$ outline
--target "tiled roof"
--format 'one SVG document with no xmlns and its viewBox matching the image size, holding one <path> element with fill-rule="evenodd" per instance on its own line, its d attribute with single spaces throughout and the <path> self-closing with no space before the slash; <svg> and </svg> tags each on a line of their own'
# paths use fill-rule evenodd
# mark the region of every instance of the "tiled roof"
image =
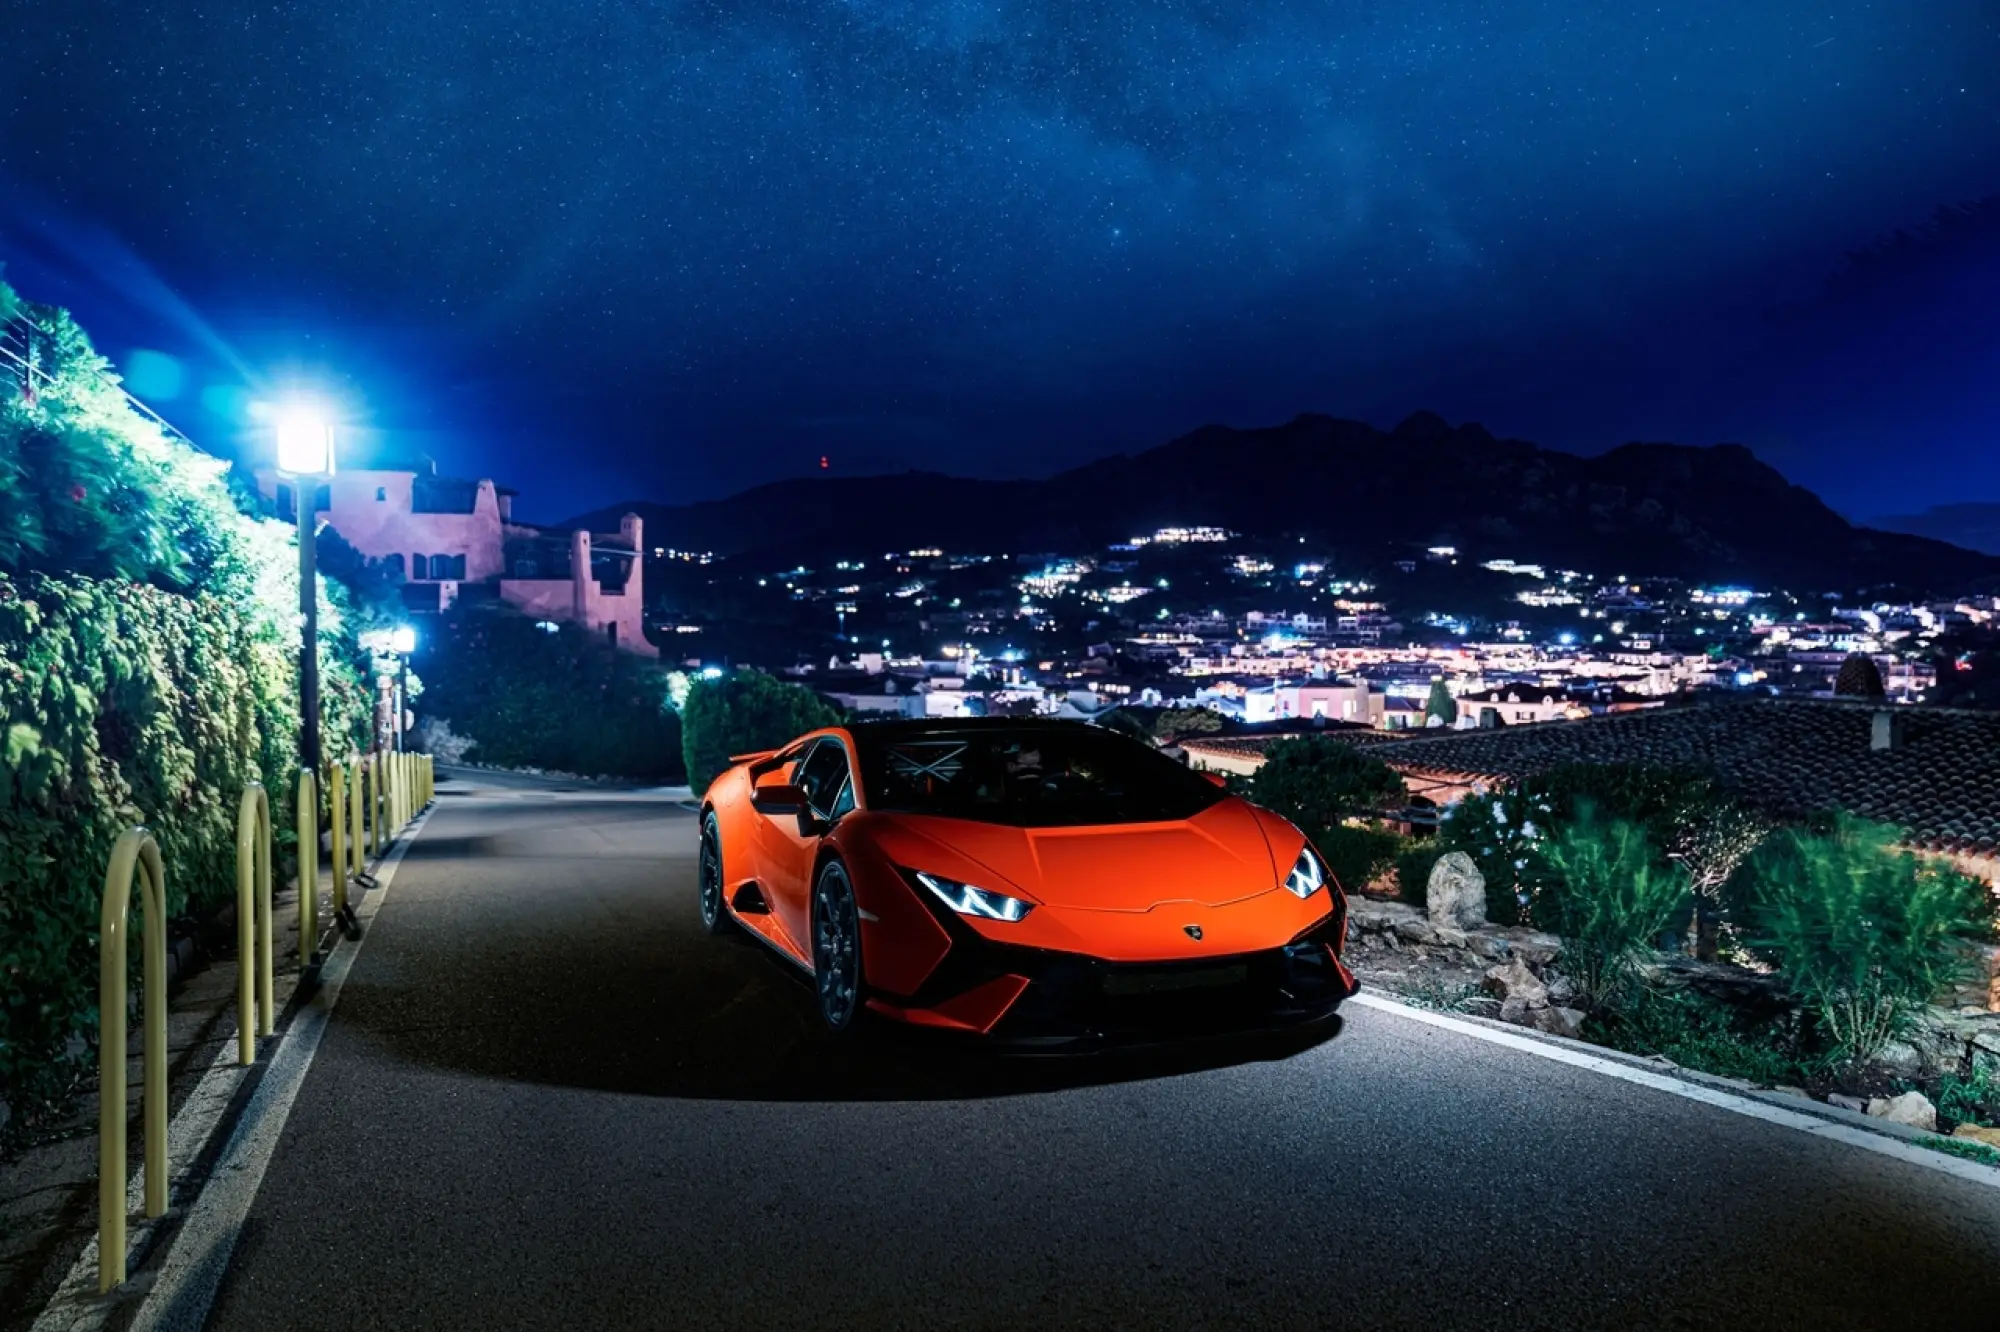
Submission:
<svg viewBox="0 0 2000 1332">
<path fill-rule="evenodd" d="M 2000 853 L 2000 712 L 1904 707 L 1892 709 L 1901 733 L 1888 751 L 1870 749 L 1875 705 L 1822 701 L 1766 699 L 1710 702 L 1573 721 L 1466 731 L 1403 740 L 1375 751 L 1405 774 L 1473 776 L 1510 782 L 1570 762 L 1694 765 L 1711 771 L 1741 797 L 1783 818 L 1834 807 L 1906 827 L 1915 845 L 1988 856 Z"/>
<path fill-rule="evenodd" d="M 1238 757 L 1262 757 L 1274 744 L 1318 734 L 1352 745 L 1369 746 L 1390 742 L 1399 738 L 1396 733 L 1357 726 L 1329 725 L 1321 729 L 1305 729 L 1284 733 L 1227 736 L 1213 735 L 1191 736 L 1176 743 L 1181 748 L 1197 752 L 1207 752 Z"/>
</svg>

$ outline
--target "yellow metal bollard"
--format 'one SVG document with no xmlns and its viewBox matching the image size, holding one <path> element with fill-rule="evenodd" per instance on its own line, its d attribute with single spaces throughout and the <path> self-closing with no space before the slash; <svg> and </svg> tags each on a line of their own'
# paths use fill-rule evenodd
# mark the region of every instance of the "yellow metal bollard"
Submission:
<svg viewBox="0 0 2000 1332">
<path fill-rule="evenodd" d="M 101 909 L 100 960 L 100 1010 L 99 1293 L 106 1293 L 126 1279 L 126 1094 L 127 941 L 130 899 L 135 872 L 140 882 L 144 934 L 142 972 L 144 1187 L 145 1216 L 162 1216 L 167 1206 L 166 956 L 165 875 L 157 843 L 144 828 L 131 828 L 116 841 L 107 871 Z"/>
<path fill-rule="evenodd" d="M 332 912 L 337 922 L 343 917 L 347 906 L 347 866 L 346 823 L 343 816 L 346 801 L 344 765 L 336 762 L 330 765 L 328 771 L 328 790 L 330 833 L 330 866 L 332 873 Z"/>
<path fill-rule="evenodd" d="M 300 768 L 296 803 L 298 888 L 299 898 L 299 953 L 302 966 L 308 963 L 317 952 L 318 935 L 317 914 L 318 859 L 317 796 L 314 773 L 308 768 Z"/>
<path fill-rule="evenodd" d="M 239 809 L 237 844 L 237 898 L 239 970 L 239 1064 L 254 1064 L 256 1035 L 272 1033 L 274 1023 L 272 1011 L 274 980 L 271 953 L 272 868 L 271 863 L 271 829 L 267 796 L 260 783 L 247 782 Z"/>
<path fill-rule="evenodd" d="M 358 756 L 352 760 L 352 781 L 349 803 L 351 854 L 350 872 L 358 880 L 365 870 L 365 852 L 363 810 L 363 783 L 366 760 Z"/>
</svg>

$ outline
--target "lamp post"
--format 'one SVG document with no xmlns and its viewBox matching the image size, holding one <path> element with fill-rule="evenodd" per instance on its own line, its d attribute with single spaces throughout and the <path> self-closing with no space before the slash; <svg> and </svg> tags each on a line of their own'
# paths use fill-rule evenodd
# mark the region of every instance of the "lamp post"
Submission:
<svg viewBox="0 0 2000 1332">
<path fill-rule="evenodd" d="M 327 419 L 309 408 L 295 407 L 282 412 L 276 424 L 278 472 L 291 478 L 295 493 L 300 565 L 300 604 L 302 627 L 299 664 L 300 678 L 300 759 L 302 767 L 317 775 L 321 761 L 317 643 L 316 555 L 316 491 L 322 479 L 331 477 L 334 470 L 333 431 Z"/>
<path fill-rule="evenodd" d="M 394 700 L 395 714 L 393 718 L 394 726 L 395 748 L 400 753 L 407 748 L 405 738 L 405 722 L 407 699 L 407 661 L 415 646 L 415 631 L 411 626 L 403 625 L 391 631 L 390 642 L 397 664 L 397 671 Z"/>
</svg>

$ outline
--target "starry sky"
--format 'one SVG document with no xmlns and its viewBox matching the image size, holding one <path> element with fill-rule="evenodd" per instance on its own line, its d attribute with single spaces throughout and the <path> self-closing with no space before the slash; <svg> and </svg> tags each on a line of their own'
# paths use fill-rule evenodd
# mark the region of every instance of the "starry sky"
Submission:
<svg viewBox="0 0 2000 1332">
<path fill-rule="evenodd" d="M 1851 515 L 2000 495 L 2000 206 L 1933 239 L 1922 230 L 1939 208 L 2000 195 L 2000 0 L 1700 0 L 1607 6 L 1552 0 L 315 0 L 69 0 L 16 10 L 0 52 L 0 262 L 24 295 L 70 305 L 150 402 L 218 452 L 259 447 L 249 405 L 287 384 L 312 384 L 340 405 L 352 440 L 427 450 L 445 469 L 517 485 L 525 515 L 548 520 L 620 498 L 694 499 L 816 469 L 1030 475 L 1158 443 L 1207 421 L 1267 425 L 1311 409 L 1390 425 L 1418 407 L 1582 453 L 1636 438 L 1743 442 Z M 1842 282 L 1843 257 L 1900 228 L 1915 233 Z"/>
</svg>

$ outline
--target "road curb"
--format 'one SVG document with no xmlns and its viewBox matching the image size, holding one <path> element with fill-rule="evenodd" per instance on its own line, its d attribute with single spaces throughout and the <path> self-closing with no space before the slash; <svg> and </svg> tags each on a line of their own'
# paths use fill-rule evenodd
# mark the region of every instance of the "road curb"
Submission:
<svg viewBox="0 0 2000 1332">
<path fill-rule="evenodd" d="M 1869 1150 L 1991 1188 L 2000 1189 L 2000 1169 L 1937 1149 L 1933 1144 L 1950 1138 L 1812 1100 L 1742 1085 L 1738 1081 L 1647 1060 L 1642 1057 L 1469 1014 L 1445 1013 L 1366 991 L 1347 1001 L 1556 1060 L 1817 1136 Z"/>
</svg>

